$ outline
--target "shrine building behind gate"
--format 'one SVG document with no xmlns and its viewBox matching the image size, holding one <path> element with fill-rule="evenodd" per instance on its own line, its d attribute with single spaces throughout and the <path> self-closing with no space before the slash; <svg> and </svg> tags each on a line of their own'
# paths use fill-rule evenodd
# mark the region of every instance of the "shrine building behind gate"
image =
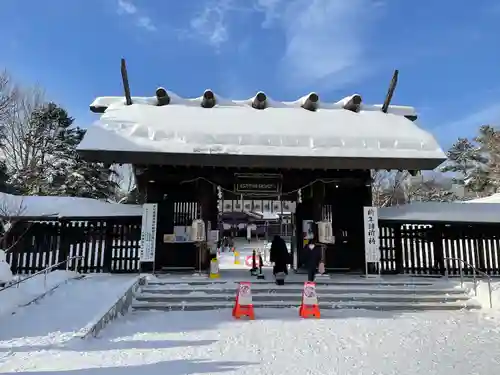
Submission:
<svg viewBox="0 0 500 375">
<path fill-rule="evenodd" d="M 208 89 L 198 98 L 182 98 L 161 88 L 152 97 L 98 97 L 91 105 L 91 110 L 102 114 L 100 120 L 89 128 L 79 147 L 79 152 L 85 159 L 96 162 L 132 164 L 139 192 L 143 194 L 145 202 L 158 203 L 155 269 L 159 270 L 172 267 L 198 268 L 207 264 L 207 257 L 191 242 L 172 242 L 168 235 L 174 233 L 176 225 L 189 225 L 191 220 L 201 217 L 211 229 L 218 228 L 221 211 L 220 200 L 268 200 L 294 202 L 295 212 L 291 215 L 294 226 L 294 249 L 299 267 L 301 263 L 300 249 L 303 245 L 303 222 L 331 219 L 336 242 L 326 248 L 326 269 L 332 271 L 364 271 L 364 250 L 363 207 L 372 205 L 370 169 L 432 170 L 446 159 L 434 137 L 415 123 L 416 111 L 410 107 L 364 104 L 359 95 L 350 96 L 335 103 L 321 101 L 317 94 L 312 93 L 292 102 L 274 101 L 261 92 L 249 99 L 240 101 L 223 99 Z"/>
</svg>

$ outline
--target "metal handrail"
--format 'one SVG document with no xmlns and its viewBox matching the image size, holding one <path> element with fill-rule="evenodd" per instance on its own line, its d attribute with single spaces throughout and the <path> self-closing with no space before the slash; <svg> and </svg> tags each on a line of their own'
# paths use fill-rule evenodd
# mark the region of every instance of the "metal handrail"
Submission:
<svg viewBox="0 0 500 375">
<path fill-rule="evenodd" d="M 41 274 L 44 274 L 44 286 L 46 289 L 47 277 L 48 273 L 54 269 L 65 263 L 66 263 L 66 271 L 70 270 L 69 269 L 69 261 L 76 259 L 84 259 L 84 256 L 74 256 L 66 258 L 67 259 L 58 263 L 47 267 L 35 273 L 30 275 L 27 277 L 10 284 L 0 289 L 0 292 L 15 286 L 19 287 L 20 284 L 32 278 Z M 75 273 L 78 267 L 78 262 L 75 262 Z"/>
<path fill-rule="evenodd" d="M 489 296 L 490 308 L 494 307 L 493 306 L 492 301 L 492 288 L 491 284 L 492 280 L 491 276 L 480 270 L 475 267 L 462 259 L 458 258 L 450 257 L 445 257 L 444 260 L 452 260 L 460 262 L 460 284 L 463 289 L 464 281 L 463 269 L 464 265 L 470 267 L 473 271 L 473 275 L 474 293 L 477 298 L 477 280 L 476 273 L 485 276 L 487 279 Z M 448 268 L 446 265 L 446 273 L 448 276 Z"/>
</svg>

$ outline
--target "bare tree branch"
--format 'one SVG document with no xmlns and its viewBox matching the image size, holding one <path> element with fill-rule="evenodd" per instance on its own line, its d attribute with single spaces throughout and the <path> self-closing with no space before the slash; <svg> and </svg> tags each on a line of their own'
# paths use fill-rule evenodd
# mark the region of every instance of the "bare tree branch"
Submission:
<svg viewBox="0 0 500 375">
<path fill-rule="evenodd" d="M 122 165 L 113 165 L 112 169 L 115 173 L 110 174 L 110 179 L 116 183 L 119 187 L 119 188 L 114 199 L 116 202 L 121 203 L 126 202 L 130 194 L 135 187 L 135 174 L 134 176 L 132 165 L 128 164 Z"/>
<path fill-rule="evenodd" d="M 26 207 L 22 199 L 17 199 L 20 197 L 12 196 L 5 194 L 1 194 L 0 211 L 0 223 L 2 231 L 0 239 L 0 242 L 4 251 L 7 252 L 13 248 L 19 241 L 23 237 L 25 233 L 13 244 L 11 244 L 7 249 L 7 244 L 6 242 L 9 234 L 12 229 L 18 221 L 23 215 L 26 210 Z"/>
<path fill-rule="evenodd" d="M 24 202 L 24 198 L 21 196 L 17 196 L 8 194 L 0 193 L 0 223 L 2 231 L 0 238 L 1 249 L 6 253 L 12 250 L 23 238 L 32 226 L 34 222 L 30 221 L 27 226 L 14 242 L 7 245 L 8 236 L 15 225 L 23 220 L 27 213 L 28 207 Z M 50 214 L 46 214 L 39 216 L 39 219 L 47 218 L 57 216 L 59 213 L 52 213 Z"/>
<path fill-rule="evenodd" d="M 0 72 L 0 125 L 2 125 L 6 118 L 10 115 L 17 96 L 17 89 L 11 83 L 11 78 L 7 71 L 2 71 L 4 72 Z"/>
<path fill-rule="evenodd" d="M 372 171 L 372 190 L 373 204 L 378 207 L 384 207 L 396 204 L 402 204 L 406 203 L 407 199 L 406 191 L 409 177 L 410 177 L 409 172 L 405 171 Z"/>
</svg>

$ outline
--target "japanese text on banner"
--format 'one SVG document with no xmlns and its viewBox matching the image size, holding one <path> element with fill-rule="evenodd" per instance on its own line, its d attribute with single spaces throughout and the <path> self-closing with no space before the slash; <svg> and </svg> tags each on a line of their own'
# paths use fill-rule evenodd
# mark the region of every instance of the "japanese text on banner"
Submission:
<svg viewBox="0 0 500 375">
<path fill-rule="evenodd" d="M 378 225 L 378 213 L 376 207 L 364 207 L 365 235 L 365 256 L 366 262 L 370 263 L 375 262 L 373 263 L 380 262 L 379 230 Z"/>
</svg>

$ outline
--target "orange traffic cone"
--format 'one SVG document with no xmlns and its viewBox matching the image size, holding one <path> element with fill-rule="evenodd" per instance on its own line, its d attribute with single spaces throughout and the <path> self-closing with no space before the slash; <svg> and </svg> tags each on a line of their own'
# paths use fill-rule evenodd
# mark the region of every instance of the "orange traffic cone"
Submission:
<svg viewBox="0 0 500 375">
<path fill-rule="evenodd" d="M 246 316 L 253 321 L 255 318 L 251 292 L 251 284 L 248 282 L 241 282 L 238 289 L 236 297 L 235 304 L 232 314 L 234 318 L 239 319 L 242 317 Z"/>
<path fill-rule="evenodd" d="M 299 309 L 299 316 L 303 318 L 310 318 L 308 317 L 320 318 L 320 311 L 314 282 L 305 282 L 302 295 L 302 301 L 301 305 Z"/>
</svg>

